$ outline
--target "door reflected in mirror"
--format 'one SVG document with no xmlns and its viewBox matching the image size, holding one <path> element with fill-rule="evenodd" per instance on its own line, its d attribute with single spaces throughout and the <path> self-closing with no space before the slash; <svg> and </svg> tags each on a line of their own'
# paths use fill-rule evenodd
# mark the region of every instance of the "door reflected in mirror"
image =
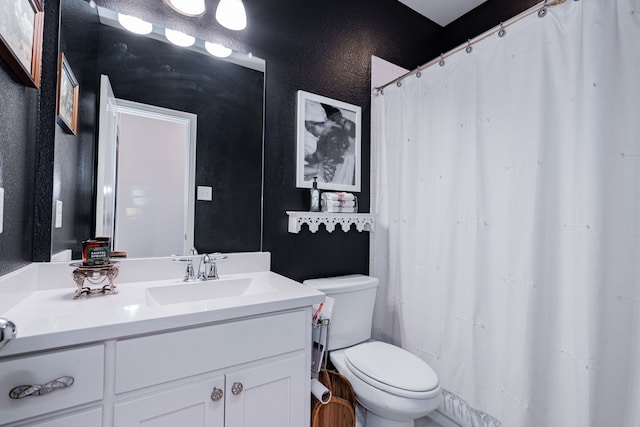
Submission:
<svg viewBox="0 0 640 427">
<path fill-rule="evenodd" d="M 169 254 L 188 254 L 193 245 L 194 196 L 190 189 L 194 188 L 195 173 L 197 115 L 123 100 L 115 97 L 107 76 L 101 76 L 99 124 L 96 222 L 96 235 L 110 237 L 114 250 L 125 253 L 130 257 L 165 256 Z"/>
</svg>

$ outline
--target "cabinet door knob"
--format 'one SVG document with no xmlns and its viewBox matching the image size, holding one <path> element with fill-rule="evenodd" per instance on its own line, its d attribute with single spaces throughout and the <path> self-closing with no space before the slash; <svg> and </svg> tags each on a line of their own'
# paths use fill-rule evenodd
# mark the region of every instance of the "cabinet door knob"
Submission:
<svg viewBox="0 0 640 427">
<path fill-rule="evenodd" d="M 60 389 L 70 387 L 74 382 L 74 378 L 70 376 L 64 376 L 42 385 L 23 385 L 15 387 L 9 392 L 10 399 L 21 399 L 30 396 L 38 396 L 48 394 Z"/>
<path fill-rule="evenodd" d="M 211 394 L 211 400 L 214 401 L 218 401 L 222 399 L 224 395 L 224 391 L 216 387 L 215 386 Z"/>
<path fill-rule="evenodd" d="M 243 390 L 243 384 L 239 382 L 234 382 L 231 389 L 232 393 L 232 394 L 236 395 L 240 394 Z"/>
</svg>

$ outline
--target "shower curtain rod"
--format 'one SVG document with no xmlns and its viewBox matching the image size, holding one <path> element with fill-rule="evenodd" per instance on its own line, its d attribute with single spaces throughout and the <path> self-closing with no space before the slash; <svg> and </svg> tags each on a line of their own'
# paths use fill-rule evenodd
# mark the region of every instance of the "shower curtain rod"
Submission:
<svg viewBox="0 0 640 427">
<path fill-rule="evenodd" d="M 537 12 L 539 17 L 545 17 L 547 7 L 552 7 L 562 4 L 567 0 L 544 0 L 510 19 L 501 23 L 497 26 L 456 47 L 434 59 L 424 64 L 381 86 L 374 88 L 375 95 L 384 94 L 384 88 L 393 84 L 401 85 L 401 81 L 407 77 L 416 74 L 419 78 L 421 71 L 437 63 L 444 67 L 446 58 L 464 49 L 469 53 L 472 51 L 472 45 L 481 41 L 496 33 L 502 38 L 506 33 L 505 27 L 514 23 L 525 17 Z"/>
</svg>

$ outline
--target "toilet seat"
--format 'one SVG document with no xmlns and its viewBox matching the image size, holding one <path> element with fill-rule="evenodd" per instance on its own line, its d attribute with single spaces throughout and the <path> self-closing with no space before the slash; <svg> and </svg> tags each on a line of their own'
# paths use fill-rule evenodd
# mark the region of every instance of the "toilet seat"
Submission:
<svg viewBox="0 0 640 427">
<path fill-rule="evenodd" d="M 374 341 L 360 344 L 344 350 L 344 359 L 347 366 L 355 376 L 369 385 L 397 396 L 418 399 L 427 399 L 440 392 L 438 379 L 436 374 L 428 364 L 418 357 L 405 350 L 387 343 Z"/>
</svg>

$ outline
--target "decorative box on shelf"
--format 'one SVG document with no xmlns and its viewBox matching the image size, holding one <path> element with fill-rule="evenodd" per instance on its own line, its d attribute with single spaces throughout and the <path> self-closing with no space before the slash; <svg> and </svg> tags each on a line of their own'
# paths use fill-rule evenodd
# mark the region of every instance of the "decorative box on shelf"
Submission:
<svg viewBox="0 0 640 427">
<path fill-rule="evenodd" d="M 318 230 L 320 224 L 324 224 L 327 231 L 332 233 L 335 229 L 336 225 L 340 225 L 344 232 L 348 232 L 352 224 L 356 224 L 356 229 L 361 232 L 366 231 L 373 232 L 375 225 L 374 215 L 370 213 L 341 213 L 319 212 L 291 211 L 286 211 L 289 217 L 288 224 L 288 231 L 291 233 L 299 233 L 302 225 L 306 223 L 313 234 Z"/>
</svg>

